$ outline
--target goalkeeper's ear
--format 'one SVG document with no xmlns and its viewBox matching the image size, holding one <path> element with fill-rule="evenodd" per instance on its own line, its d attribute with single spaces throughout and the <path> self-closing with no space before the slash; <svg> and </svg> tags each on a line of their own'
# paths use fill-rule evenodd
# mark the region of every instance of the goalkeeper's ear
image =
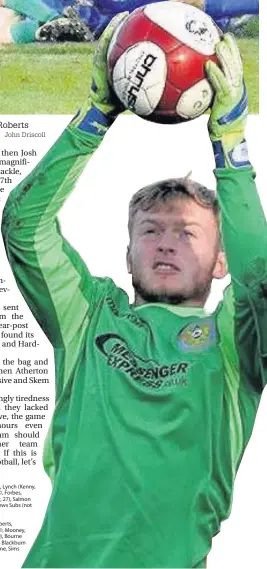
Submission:
<svg viewBox="0 0 267 569">
<path fill-rule="evenodd" d="M 225 251 L 219 250 L 217 258 L 213 272 L 213 278 L 217 279 L 221 279 L 223 278 L 227 275 L 228 271 L 226 256 L 224 252 Z"/>
<path fill-rule="evenodd" d="M 130 248 L 131 247 L 127 246 L 126 259 L 127 270 L 130 275 L 132 273 L 131 262 L 130 252 Z"/>
</svg>

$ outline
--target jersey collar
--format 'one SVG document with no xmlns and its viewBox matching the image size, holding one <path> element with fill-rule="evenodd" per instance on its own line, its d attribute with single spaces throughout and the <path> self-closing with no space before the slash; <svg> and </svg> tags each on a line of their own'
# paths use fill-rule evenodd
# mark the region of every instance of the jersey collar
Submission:
<svg viewBox="0 0 267 569">
<path fill-rule="evenodd" d="M 161 303 L 146 303 L 139 306 L 133 306 L 134 310 L 139 311 L 145 308 L 154 307 L 159 307 L 169 311 L 179 316 L 183 317 L 194 316 L 202 317 L 206 317 L 210 314 L 204 309 L 206 308 L 198 307 L 183 306 Z"/>
</svg>

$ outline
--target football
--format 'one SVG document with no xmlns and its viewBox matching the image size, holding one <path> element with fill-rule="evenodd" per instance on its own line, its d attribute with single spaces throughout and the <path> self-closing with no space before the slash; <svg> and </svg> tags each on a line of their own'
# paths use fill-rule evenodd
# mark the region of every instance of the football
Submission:
<svg viewBox="0 0 267 569">
<path fill-rule="evenodd" d="M 196 118 L 208 109 L 212 100 L 213 92 L 205 73 L 205 64 L 208 59 L 218 62 L 215 52 L 216 43 L 220 41 L 222 33 L 210 17 L 200 10 L 190 5 L 167 1 L 145 5 L 131 13 L 116 30 L 112 38 L 107 55 L 108 70 L 110 83 L 120 101 L 124 106 L 145 119 L 162 123 L 175 123 Z"/>
</svg>

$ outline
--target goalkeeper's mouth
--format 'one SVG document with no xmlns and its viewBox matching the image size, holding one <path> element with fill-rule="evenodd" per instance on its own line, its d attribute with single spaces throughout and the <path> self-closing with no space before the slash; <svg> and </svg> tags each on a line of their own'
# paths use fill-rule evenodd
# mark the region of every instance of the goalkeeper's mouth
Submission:
<svg viewBox="0 0 267 569">
<path fill-rule="evenodd" d="M 180 272 L 180 270 L 178 266 L 172 263 L 167 262 L 163 261 L 158 261 L 153 264 L 153 269 L 157 274 L 170 275 L 176 274 Z"/>
</svg>

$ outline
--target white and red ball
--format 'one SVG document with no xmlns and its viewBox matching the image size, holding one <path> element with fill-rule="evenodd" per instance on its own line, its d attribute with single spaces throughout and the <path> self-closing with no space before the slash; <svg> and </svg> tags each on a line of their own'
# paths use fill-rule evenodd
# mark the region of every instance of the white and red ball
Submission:
<svg viewBox="0 0 267 569">
<path fill-rule="evenodd" d="M 164 123 L 173 123 L 196 118 L 208 109 L 212 100 L 213 92 L 205 73 L 205 62 L 210 59 L 218 63 L 215 47 L 221 36 L 220 30 L 209 16 L 193 6 L 182 3 L 165 1 L 147 5 L 137 9 L 127 17 L 115 32 L 110 44 L 108 54 L 108 66 L 110 81 L 117 96 L 126 108 L 131 110 L 138 115 L 152 121 Z"/>
</svg>

